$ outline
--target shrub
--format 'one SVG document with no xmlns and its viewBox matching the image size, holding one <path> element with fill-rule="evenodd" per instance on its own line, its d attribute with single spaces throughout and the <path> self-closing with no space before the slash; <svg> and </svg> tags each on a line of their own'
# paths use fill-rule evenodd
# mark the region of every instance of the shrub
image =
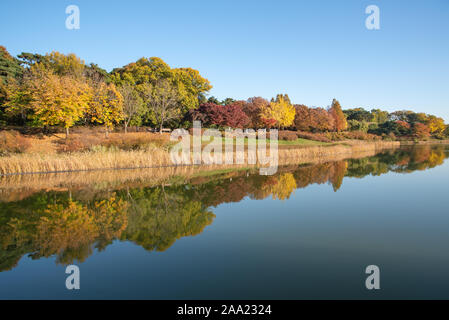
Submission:
<svg viewBox="0 0 449 320">
<path fill-rule="evenodd" d="M 340 141 L 345 140 L 345 137 L 343 133 L 341 132 L 326 132 L 325 134 L 328 139 L 332 141 Z"/>
<path fill-rule="evenodd" d="M 60 153 L 66 152 L 69 153 L 76 152 L 80 152 L 90 150 L 94 146 L 100 145 L 103 139 L 96 135 L 84 135 L 82 136 L 70 136 L 66 139 L 62 139 L 57 141 L 59 145 L 57 149 Z"/>
<path fill-rule="evenodd" d="M 16 131 L 0 131 L 0 155 L 3 155 L 11 153 L 23 153 L 27 151 L 31 146 L 30 142 L 22 135 Z"/>
<path fill-rule="evenodd" d="M 123 134 L 111 135 L 101 143 L 102 146 L 109 147 L 116 147 L 122 150 L 133 150 L 146 149 L 148 146 L 153 145 L 158 147 L 162 147 L 167 144 L 168 140 L 166 135 L 154 134 L 149 133 L 137 134 L 131 134 Z"/>
<path fill-rule="evenodd" d="M 325 135 L 327 134 L 321 133 L 302 132 L 298 132 L 297 134 L 299 138 L 300 138 L 317 141 L 322 142 L 331 142 L 331 140 Z"/>
<path fill-rule="evenodd" d="M 350 132 L 345 132 L 343 133 L 345 138 L 348 139 L 367 140 L 379 140 L 382 138 L 377 135 L 371 134 L 361 131 L 352 131 Z"/>
<path fill-rule="evenodd" d="M 298 139 L 298 135 L 296 132 L 292 131 L 282 130 L 284 131 L 279 131 L 279 136 L 277 137 L 281 140 L 290 141 L 295 141 Z"/>
</svg>

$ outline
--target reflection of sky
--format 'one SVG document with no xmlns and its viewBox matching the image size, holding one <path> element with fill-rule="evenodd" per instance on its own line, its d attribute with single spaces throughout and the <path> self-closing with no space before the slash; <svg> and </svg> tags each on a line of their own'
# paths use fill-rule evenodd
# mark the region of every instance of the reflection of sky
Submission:
<svg viewBox="0 0 449 320">
<path fill-rule="evenodd" d="M 429 170 L 404 174 L 390 173 L 375 177 L 369 176 L 362 179 L 345 178 L 339 191 L 335 193 L 329 184 L 312 185 L 304 189 L 297 189 L 288 200 L 251 200 L 247 198 L 238 203 L 222 204 L 212 210 L 218 217 L 200 235 L 180 239 L 164 253 L 148 252 L 134 244 L 116 242 L 101 253 L 92 255 L 81 266 L 81 292 L 66 291 L 64 268 L 55 264 L 53 259 L 31 260 L 25 257 L 14 270 L 0 273 L 0 298 L 40 297 L 81 298 L 319 298 L 407 298 L 428 297 L 447 298 L 449 255 L 447 248 L 449 243 L 449 198 L 446 194 L 448 189 L 449 167 L 447 163 Z M 379 265 L 381 272 L 381 291 L 369 293 L 364 287 L 364 268 L 371 264 Z"/>
</svg>

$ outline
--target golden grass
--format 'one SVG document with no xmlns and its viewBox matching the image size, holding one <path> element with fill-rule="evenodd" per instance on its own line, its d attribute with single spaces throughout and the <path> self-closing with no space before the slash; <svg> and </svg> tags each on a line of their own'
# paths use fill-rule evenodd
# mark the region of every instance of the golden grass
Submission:
<svg viewBox="0 0 449 320">
<path fill-rule="evenodd" d="M 132 150 L 128 151 L 120 150 L 112 151 L 86 152 L 67 154 L 37 154 L 33 153 L 19 154 L 13 154 L 8 156 L 0 157 L 0 175 L 20 174 L 31 173 L 45 173 L 100 170 L 110 169 L 141 168 L 172 166 L 169 151 L 154 146 L 150 146 L 145 150 Z M 327 146 L 312 146 L 305 148 L 278 149 L 279 164 L 290 163 L 301 163 L 325 160 L 331 160 L 337 156 L 350 157 L 359 153 L 373 153 L 380 149 L 391 148 L 400 146 L 400 142 L 366 142 L 354 141 L 349 143 Z"/>
<path fill-rule="evenodd" d="M 75 171 L 83 171 L 101 169 L 136 168 L 143 168 L 153 166 L 162 166 L 170 163 L 169 153 L 161 149 L 155 148 L 151 150 L 123 151 L 88 152 L 69 154 L 15 154 L 8 156 L 0 157 L 0 174 L 4 175 L 7 174 L 66 172 Z"/>
</svg>

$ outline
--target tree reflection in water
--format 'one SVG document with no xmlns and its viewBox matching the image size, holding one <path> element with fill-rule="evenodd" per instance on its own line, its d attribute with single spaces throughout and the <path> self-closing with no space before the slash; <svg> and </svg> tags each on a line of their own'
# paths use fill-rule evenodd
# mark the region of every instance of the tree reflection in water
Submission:
<svg viewBox="0 0 449 320">
<path fill-rule="evenodd" d="M 16 266 L 21 257 L 27 254 L 33 259 L 56 256 L 56 263 L 69 264 L 75 261 L 83 262 L 91 255 L 94 249 L 101 251 L 115 240 L 131 241 L 150 251 L 165 251 L 178 239 L 199 234 L 214 221 L 215 216 L 209 209 L 223 203 L 238 202 L 246 197 L 259 200 L 270 196 L 276 200 L 288 200 L 294 190 L 304 188 L 312 184 L 330 183 L 336 192 L 341 188 L 345 176 L 362 178 L 368 175 L 377 176 L 389 172 L 408 173 L 418 170 L 425 170 L 442 164 L 447 156 L 447 148 L 443 146 L 407 147 L 370 157 L 311 165 L 281 167 L 275 176 L 261 176 L 243 171 L 193 178 L 187 183 L 164 185 L 149 188 L 140 186 L 135 188 L 129 187 L 112 191 L 106 189 L 86 199 L 86 193 L 81 190 L 74 192 L 40 192 L 20 201 L 0 202 L 0 271 L 10 270 Z"/>
</svg>

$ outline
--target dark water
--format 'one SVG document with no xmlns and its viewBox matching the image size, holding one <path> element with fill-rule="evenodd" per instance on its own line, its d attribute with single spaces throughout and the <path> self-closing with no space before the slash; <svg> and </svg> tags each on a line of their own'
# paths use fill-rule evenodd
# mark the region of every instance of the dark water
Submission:
<svg viewBox="0 0 449 320">
<path fill-rule="evenodd" d="M 43 298 L 77 299 L 82 298 L 167 299 L 251 299 L 356 298 L 367 299 L 390 298 L 449 298 L 449 165 L 445 160 L 449 155 L 447 147 L 426 147 L 389 151 L 373 157 L 311 165 L 282 167 L 276 175 L 267 177 L 248 171 L 196 177 L 187 183 L 169 183 L 155 187 L 129 186 L 115 189 L 96 187 L 66 191 L 35 192 L 28 195 L 6 195 L 0 205 L 0 299 Z M 79 266 L 81 274 L 81 291 L 68 291 L 65 286 L 65 267 L 71 263 Z M 380 290 L 370 291 L 365 288 L 365 267 L 376 264 L 380 269 Z"/>
</svg>

